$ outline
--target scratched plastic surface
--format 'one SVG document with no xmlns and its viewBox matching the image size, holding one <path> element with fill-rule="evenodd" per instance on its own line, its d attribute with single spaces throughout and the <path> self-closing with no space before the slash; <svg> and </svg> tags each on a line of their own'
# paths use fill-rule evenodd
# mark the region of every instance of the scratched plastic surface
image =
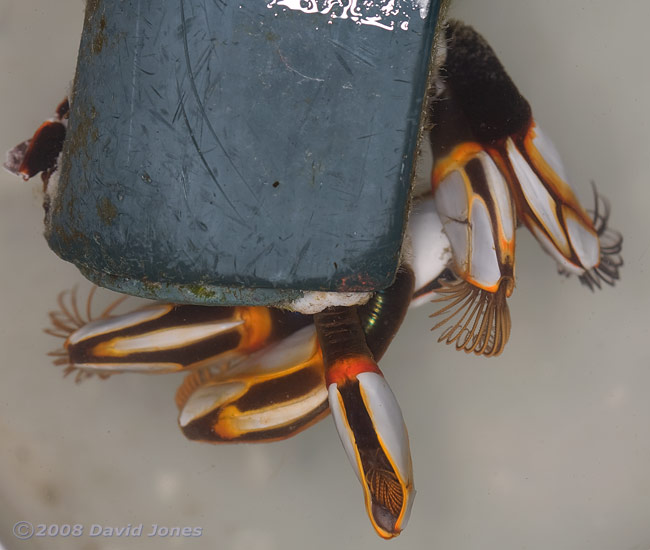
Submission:
<svg viewBox="0 0 650 550">
<path fill-rule="evenodd" d="M 351 3 L 344 9 L 327 2 L 300 3 L 289 0 L 241 3 L 186 0 L 176 3 L 96 0 L 88 3 L 74 87 L 69 136 L 65 147 L 58 197 L 47 225 L 48 242 L 58 255 L 76 264 L 86 276 L 104 286 L 159 299 L 204 303 L 267 303 L 298 295 L 297 290 L 372 291 L 392 283 L 400 251 L 431 45 L 438 7 L 437 2 L 406 1 L 387 7 L 379 2 Z"/>
</svg>

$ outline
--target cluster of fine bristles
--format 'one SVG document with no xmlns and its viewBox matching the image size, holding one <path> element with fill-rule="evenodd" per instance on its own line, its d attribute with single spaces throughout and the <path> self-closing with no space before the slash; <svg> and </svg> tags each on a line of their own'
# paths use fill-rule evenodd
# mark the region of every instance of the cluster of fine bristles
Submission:
<svg viewBox="0 0 650 550">
<path fill-rule="evenodd" d="M 59 293 L 57 300 L 60 310 L 49 312 L 51 327 L 44 329 L 45 333 L 64 340 L 64 345 L 60 348 L 47 354 L 54 358 L 53 363 L 57 366 L 65 366 L 64 377 L 76 371 L 75 380 L 78 383 L 92 376 L 94 374 L 80 370 L 71 365 L 66 345 L 67 340 L 72 333 L 94 320 L 110 318 L 111 314 L 128 296 L 124 295 L 113 302 L 95 318 L 92 314 L 92 303 L 97 287 L 93 286 L 89 293 L 85 308 L 84 315 L 80 312 L 77 301 L 77 288 Z M 96 373 L 101 379 L 109 378 L 109 373 Z"/>
<path fill-rule="evenodd" d="M 580 282 L 592 290 L 596 288 L 600 289 L 602 281 L 612 287 L 619 278 L 619 268 L 623 266 L 623 260 L 621 255 L 623 238 L 620 233 L 608 227 L 610 212 L 610 205 L 608 200 L 599 195 L 593 182 L 592 183 L 594 198 L 594 209 L 588 211 L 592 218 L 594 227 L 598 236 L 600 244 L 600 261 L 598 265 L 579 276 Z"/>
<path fill-rule="evenodd" d="M 455 345 L 456 349 L 485 356 L 496 356 L 502 352 L 509 338 L 511 322 L 506 296 L 506 284 L 501 284 L 497 292 L 491 293 L 462 280 L 448 282 L 435 292 L 440 295 L 433 303 L 450 302 L 429 317 L 445 316 L 442 320 L 430 330 L 435 330 L 449 324 L 437 341 Z"/>
<path fill-rule="evenodd" d="M 365 476 L 369 490 L 373 497 L 373 500 L 385 508 L 396 517 L 399 516 L 402 507 L 404 503 L 404 494 L 400 483 L 392 468 L 388 463 L 387 459 L 384 453 L 378 453 L 373 457 L 367 457 L 361 462 L 366 465 Z"/>
</svg>

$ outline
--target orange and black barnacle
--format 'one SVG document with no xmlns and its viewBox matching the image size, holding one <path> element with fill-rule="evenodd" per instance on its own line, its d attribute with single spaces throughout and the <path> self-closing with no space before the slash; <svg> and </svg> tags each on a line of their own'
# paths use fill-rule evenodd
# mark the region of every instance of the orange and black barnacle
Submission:
<svg viewBox="0 0 650 550">
<path fill-rule="evenodd" d="M 133 372 L 152 373 L 182 371 L 211 366 L 221 367 L 231 359 L 245 356 L 273 342 L 284 338 L 310 322 L 307 316 L 266 308 L 244 307 L 208 307 L 187 305 L 157 304 L 120 315 L 111 315 L 113 307 L 107 310 L 97 319 L 84 321 L 76 305 L 76 297 L 73 291 L 70 305 L 66 305 L 62 297 L 58 300 L 62 311 L 51 313 L 53 328 L 48 332 L 65 339 L 63 351 L 57 353 L 57 364 L 67 363 L 68 371 L 77 370 L 87 376 L 96 373 L 104 376 L 120 372 Z M 90 318 L 90 298 L 86 316 Z"/>
<path fill-rule="evenodd" d="M 234 311 L 193 306 L 177 306 L 169 304 L 161 304 L 136 311 L 100 324 L 91 324 L 71 336 L 66 343 L 72 363 L 87 370 L 91 365 L 97 369 L 141 370 L 145 364 L 147 372 L 161 372 L 191 369 L 211 362 L 217 350 L 235 350 L 242 341 L 241 327 L 243 320 L 236 315 Z"/>
<path fill-rule="evenodd" d="M 412 468 L 407 432 L 398 403 L 384 378 L 366 341 L 366 335 L 357 308 L 333 307 L 315 315 L 314 319 L 325 367 L 325 379 L 329 396 L 329 404 L 343 446 L 362 486 L 367 513 L 378 534 L 385 538 L 391 538 L 399 534 L 407 524 L 414 496 Z M 377 304 L 377 311 L 382 313 L 373 319 L 375 326 L 391 309 L 405 312 L 409 299 L 403 305 L 398 298 L 392 304 L 388 295 L 388 303 Z M 412 293 L 413 275 L 407 272 L 400 291 Z M 391 339 L 396 329 L 395 323 L 389 334 Z"/>
<path fill-rule="evenodd" d="M 210 368 L 199 369 L 187 376 L 176 395 L 176 401 L 180 411 L 179 424 L 184 434 L 190 439 L 213 443 L 236 442 L 264 442 L 287 438 L 300 432 L 327 415 L 328 409 L 322 359 L 312 324 L 247 357 L 226 370 Z"/>
<path fill-rule="evenodd" d="M 559 157 L 552 144 L 531 118 L 529 126 L 522 135 L 509 138 L 502 153 L 509 163 L 511 181 L 519 218 L 535 236 L 547 252 L 553 256 L 561 267 L 568 272 L 580 275 L 599 264 L 601 255 L 599 240 L 593 221 L 581 205 L 570 186 L 566 182 L 566 177 Z"/>
<path fill-rule="evenodd" d="M 443 307 L 433 315 L 443 317 L 432 329 L 445 327 L 439 339 L 469 353 L 490 356 L 500 354 L 509 338 L 510 320 L 506 299 L 514 290 L 515 268 L 515 217 L 514 206 L 504 177 L 483 146 L 476 142 L 464 142 L 449 148 L 437 138 L 433 143 L 438 145 L 438 157 L 435 162 L 432 181 L 436 206 L 452 249 L 452 268 L 459 280 L 444 284 L 436 291 L 439 296 L 435 301 L 444 303 Z M 449 153 L 442 157 L 445 148 Z"/>
<path fill-rule="evenodd" d="M 442 288 L 439 300 L 448 304 L 434 315 L 446 315 L 434 328 L 449 324 L 440 338 L 466 351 L 484 355 L 495 355 L 501 352 L 508 338 L 510 321 L 506 300 L 514 288 L 514 231 L 518 221 L 526 225 L 548 253 L 554 257 L 563 271 L 578 274 L 582 282 L 591 287 L 600 285 L 600 280 L 610 284 L 619 277 L 621 237 L 605 228 L 596 229 L 596 214 L 590 219 L 567 183 L 559 156 L 534 121 L 529 104 L 519 92 L 488 44 L 473 28 L 452 20 L 445 30 L 446 46 L 444 60 L 440 68 L 431 115 L 432 123 L 431 140 L 434 162 L 432 181 L 436 205 L 452 248 L 453 268 L 460 281 Z M 600 235 L 608 235 L 606 248 L 600 246 Z M 596 195 L 596 212 L 601 201 Z"/>
<path fill-rule="evenodd" d="M 479 40 L 477 46 L 475 33 L 468 27 L 452 20 L 445 31 L 447 43 L 443 64 L 439 69 L 438 93 L 431 105 L 432 130 L 430 135 L 434 162 L 432 181 L 435 203 L 452 250 L 452 268 L 458 280 L 443 285 L 436 301 L 444 304 L 434 315 L 442 318 L 432 329 L 444 328 L 439 339 L 467 352 L 489 356 L 498 355 L 504 348 L 510 334 L 510 317 L 506 299 L 513 292 L 515 279 L 515 240 L 516 218 L 515 207 L 503 166 L 499 158 L 493 156 L 491 147 L 520 124 L 530 113 L 528 105 L 517 93 L 503 87 L 503 80 L 498 72 L 498 61 L 481 56 L 481 49 L 485 44 Z"/>
<path fill-rule="evenodd" d="M 495 294 L 503 284 L 507 296 L 511 295 L 514 285 L 515 215 L 509 191 L 500 171 L 481 145 L 475 142 L 465 142 L 453 148 L 450 154 L 436 162 L 432 179 L 432 184 L 436 203 L 443 219 L 443 225 L 450 239 L 454 252 L 452 256 L 456 273 L 471 284 Z"/>
<path fill-rule="evenodd" d="M 622 238 L 615 232 L 607 230 L 607 224 L 598 224 L 599 205 L 603 204 L 601 212 L 608 208 L 606 202 L 596 194 L 594 211 L 591 217 L 579 202 L 567 179 L 561 159 L 551 140 L 544 134 L 535 121 L 530 107 L 508 75 L 492 49 L 483 38 L 470 27 L 453 21 L 446 31 L 450 44 L 444 70 L 447 75 L 447 91 L 461 107 L 471 128 L 470 132 L 485 148 L 506 178 L 516 207 L 518 220 L 526 225 L 547 252 L 555 258 L 562 271 L 577 274 L 583 283 L 597 287 L 601 281 L 611 284 L 618 278 L 618 269 L 622 264 L 620 253 Z"/>
</svg>

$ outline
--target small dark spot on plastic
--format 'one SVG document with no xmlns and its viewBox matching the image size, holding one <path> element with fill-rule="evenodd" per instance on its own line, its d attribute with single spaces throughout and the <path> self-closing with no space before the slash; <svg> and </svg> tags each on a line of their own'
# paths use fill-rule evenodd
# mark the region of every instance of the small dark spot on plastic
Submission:
<svg viewBox="0 0 650 550">
<path fill-rule="evenodd" d="M 337 262 L 333 262 L 333 264 L 335 268 L 335 269 L 339 269 L 338 268 Z"/>
<path fill-rule="evenodd" d="M 276 181 L 271 185 L 275 188 L 277 188 L 280 184 L 280 182 L 278 181 Z"/>
</svg>

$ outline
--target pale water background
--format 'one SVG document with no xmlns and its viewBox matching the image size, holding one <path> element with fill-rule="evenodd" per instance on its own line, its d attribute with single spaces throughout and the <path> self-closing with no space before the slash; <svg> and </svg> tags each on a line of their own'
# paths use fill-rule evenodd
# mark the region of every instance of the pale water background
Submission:
<svg viewBox="0 0 650 550">
<path fill-rule="evenodd" d="M 59 291 L 84 281 L 74 268 L 51 254 L 43 238 L 39 183 L 26 183 L 0 172 L 1 349 L 0 372 L 0 540 L 6 548 L 91 550 L 169 548 L 272 550 L 350 548 L 477 550 L 646 550 L 650 548 L 650 175 L 650 78 L 648 68 L 650 3 L 634 0 L 612 3 L 607 0 L 457 0 L 452 13 L 475 25 L 490 41 L 563 156 L 570 179 L 588 205 L 592 178 L 613 204 L 611 223 L 626 236 L 621 284 L 595 294 L 557 275 L 554 264 L 523 229 L 518 232 L 517 287 L 510 303 L 514 327 L 508 348 L 499 359 L 482 360 L 439 345 L 429 332 L 428 305 L 412 313 L 381 365 L 401 404 L 410 434 L 418 493 L 408 529 L 397 540 L 384 544 L 374 533 L 366 517 L 361 492 L 329 418 L 293 440 L 263 446 L 209 446 L 186 441 L 177 428 L 173 396 L 180 377 L 123 375 L 77 386 L 52 366 L 45 354 L 59 343 L 42 332 Z M 65 94 L 73 74 L 83 15 L 82 1 L 0 0 L 0 151 L 29 136 Z M 38 523 L 121 525 L 132 524 L 203 527 L 203 537 L 184 539 L 139 539 L 77 538 L 19 541 L 11 533 L 13 523 L 22 520 Z"/>
</svg>

